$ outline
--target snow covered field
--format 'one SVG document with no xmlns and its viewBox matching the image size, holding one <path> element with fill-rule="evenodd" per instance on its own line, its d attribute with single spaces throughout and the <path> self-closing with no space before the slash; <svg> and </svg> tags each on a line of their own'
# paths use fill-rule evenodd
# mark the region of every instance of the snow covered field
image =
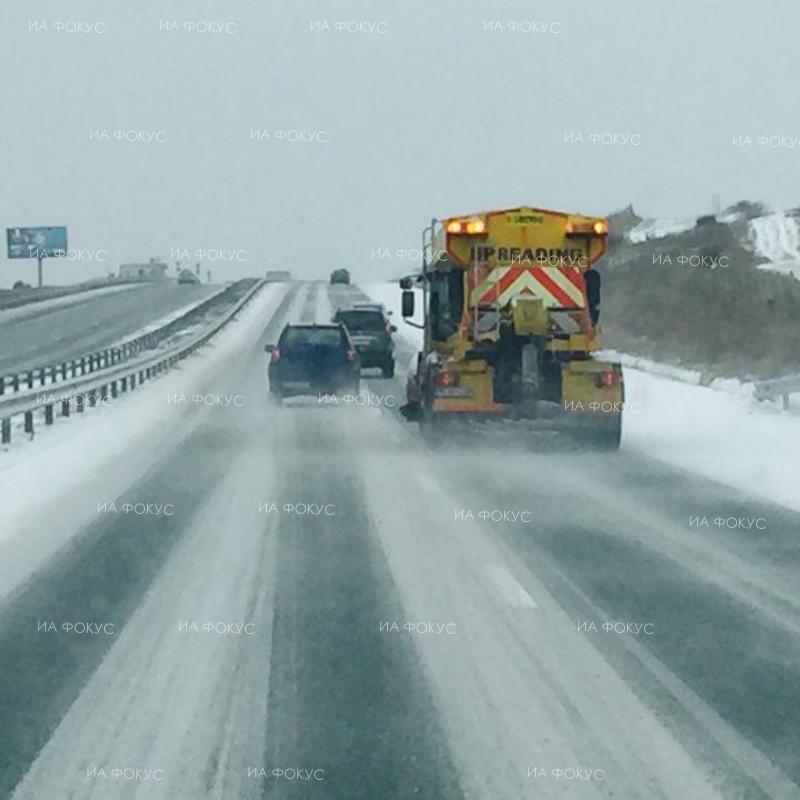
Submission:
<svg viewBox="0 0 800 800">
<path fill-rule="evenodd" d="M 800 413 L 796 399 L 788 412 L 781 411 L 779 402 L 759 402 L 752 398 L 750 385 L 727 381 L 715 383 L 708 387 L 698 385 L 699 373 L 622 355 L 620 359 L 625 365 L 626 413 L 623 424 L 623 448 L 636 450 L 647 456 L 796 510 L 800 510 Z M 400 315 L 400 290 L 395 284 L 376 284 L 363 285 L 364 292 L 394 312 L 399 335 L 419 349 L 423 332 L 404 324 Z M 408 364 L 399 359 L 398 370 L 405 370 Z M 421 291 L 417 303 L 417 311 L 421 311 Z"/>
</svg>

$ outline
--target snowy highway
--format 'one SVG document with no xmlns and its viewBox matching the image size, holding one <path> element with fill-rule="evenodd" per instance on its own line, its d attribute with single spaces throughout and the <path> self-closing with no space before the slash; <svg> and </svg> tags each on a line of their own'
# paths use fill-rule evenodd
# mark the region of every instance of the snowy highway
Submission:
<svg viewBox="0 0 800 800">
<path fill-rule="evenodd" d="M 358 401 L 299 399 L 268 406 L 264 345 L 275 342 L 285 322 L 326 322 L 341 303 L 365 298 L 358 288 L 312 283 L 270 284 L 207 347 L 135 393 L 53 428 L 0 461 L 0 798 L 102 800 L 469 798 L 789 799 L 800 795 L 800 512 L 676 467 L 631 446 L 609 455 L 530 448 L 524 441 L 502 454 L 486 439 L 434 452 L 398 413 L 413 345 L 398 334 L 396 379 L 365 370 Z M 4 349 L 3 370 L 79 342 L 84 351 L 95 327 L 75 327 L 81 307 L 70 305 L 64 335 Z M 140 289 L 105 296 L 109 317 L 135 330 L 131 301 Z M 162 313 L 189 296 L 192 287 L 171 287 Z M 104 336 L 123 335 L 96 320 Z"/>
<path fill-rule="evenodd" d="M 114 291 L 70 296 L 54 301 L 31 304 L 0 312 L 0 340 L 3 346 L 0 352 L 0 374 L 56 363 L 66 359 L 78 357 L 114 344 L 134 334 L 146 325 L 189 305 L 200 301 L 219 290 L 219 286 L 201 285 L 181 285 L 171 282 L 126 285 Z"/>
</svg>

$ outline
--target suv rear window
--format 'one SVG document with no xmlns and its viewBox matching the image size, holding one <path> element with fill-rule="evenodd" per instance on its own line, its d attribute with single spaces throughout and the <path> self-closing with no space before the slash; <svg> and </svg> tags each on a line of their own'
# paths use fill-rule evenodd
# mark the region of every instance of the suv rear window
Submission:
<svg viewBox="0 0 800 800">
<path fill-rule="evenodd" d="M 337 327 L 303 328 L 293 327 L 287 329 L 284 333 L 283 341 L 282 345 L 287 348 L 291 348 L 300 344 L 321 345 L 332 347 L 341 347 L 345 345 L 344 337 L 341 330 Z"/>
<path fill-rule="evenodd" d="M 377 332 L 385 330 L 385 321 L 381 312 L 365 310 L 358 310 L 356 311 L 348 311 L 342 312 L 338 315 L 338 319 L 352 332 L 357 331 L 366 331 Z"/>
</svg>

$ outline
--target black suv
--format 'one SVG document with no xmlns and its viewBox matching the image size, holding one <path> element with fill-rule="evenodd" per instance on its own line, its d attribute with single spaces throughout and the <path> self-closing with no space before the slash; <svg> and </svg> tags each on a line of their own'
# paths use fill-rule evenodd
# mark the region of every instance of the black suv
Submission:
<svg viewBox="0 0 800 800">
<path fill-rule="evenodd" d="M 397 329 L 389 321 L 386 313 L 381 305 L 363 303 L 346 309 L 339 308 L 332 321 L 345 325 L 359 354 L 362 368 L 377 367 L 381 368 L 383 377 L 393 377 L 395 368 L 394 345 L 392 334 Z"/>
<path fill-rule="evenodd" d="M 346 328 L 342 324 L 324 325 L 290 325 L 283 329 L 277 345 L 267 345 L 265 350 L 272 355 L 268 370 L 271 399 L 280 403 L 283 397 L 324 393 L 330 394 L 338 392 L 357 393 L 359 389 L 360 364 L 358 354 Z"/>
</svg>

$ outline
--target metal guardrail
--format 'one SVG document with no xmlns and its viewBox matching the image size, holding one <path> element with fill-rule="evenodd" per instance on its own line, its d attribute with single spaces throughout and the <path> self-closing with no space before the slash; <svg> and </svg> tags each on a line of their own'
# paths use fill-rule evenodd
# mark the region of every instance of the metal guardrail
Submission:
<svg viewBox="0 0 800 800">
<path fill-rule="evenodd" d="M 44 409 L 44 421 L 47 426 L 54 423 L 54 406 L 60 402 L 62 417 L 69 417 L 73 403 L 78 414 L 85 411 L 86 405 L 95 406 L 109 397 L 116 398 L 120 392 L 132 391 L 143 382 L 162 373 L 207 342 L 237 314 L 266 283 L 261 279 L 238 302 L 207 329 L 194 337 L 189 342 L 137 359 L 132 358 L 122 363 L 112 360 L 92 371 L 55 384 L 48 384 L 37 391 L 30 389 L 0 397 L 0 443 L 5 444 L 11 442 L 12 418 L 24 414 L 24 433 L 34 434 L 34 410 Z M 53 393 L 55 389 L 61 395 L 58 400 Z"/>
<path fill-rule="evenodd" d="M 769 400 L 781 397 L 784 411 L 789 408 L 789 396 L 794 393 L 800 392 L 800 375 L 794 375 L 781 378 L 759 381 L 755 382 L 755 397 L 759 400 Z"/>
<path fill-rule="evenodd" d="M 171 335 L 177 324 L 202 312 L 219 299 L 228 289 L 224 289 L 207 298 L 184 314 L 155 331 L 134 338 L 115 347 L 106 348 L 87 355 L 65 360 L 60 363 L 29 368 L 9 375 L 0 375 L 0 403 L 4 394 L 33 389 L 37 384 L 41 387 L 53 385 L 58 382 L 61 386 L 68 377 L 74 378 L 105 369 L 129 359 L 147 350 L 152 350 L 165 338 Z"/>
</svg>

